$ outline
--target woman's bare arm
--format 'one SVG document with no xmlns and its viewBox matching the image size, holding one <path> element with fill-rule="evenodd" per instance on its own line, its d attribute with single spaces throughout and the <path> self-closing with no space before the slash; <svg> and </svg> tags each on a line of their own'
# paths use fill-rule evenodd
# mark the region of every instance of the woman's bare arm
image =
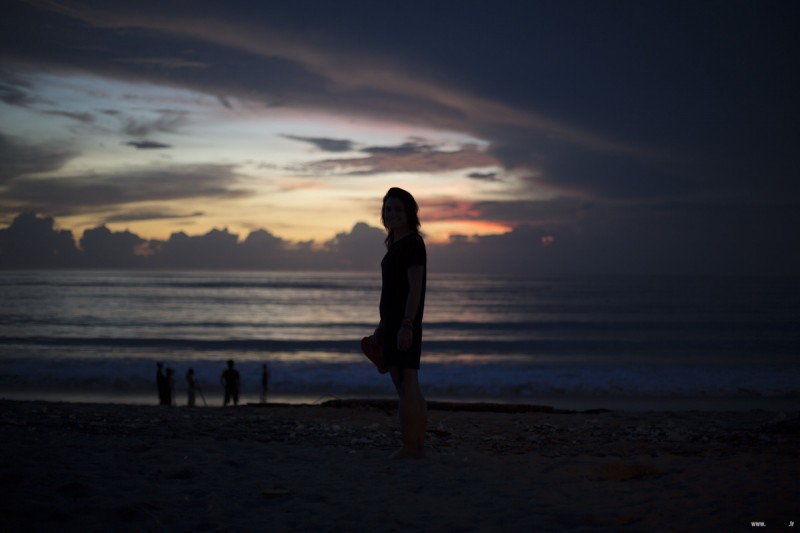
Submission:
<svg viewBox="0 0 800 533">
<path fill-rule="evenodd" d="M 397 336 L 398 350 L 406 350 L 411 347 L 413 340 L 413 325 L 419 306 L 421 299 L 424 270 L 425 267 L 421 265 L 415 265 L 408 268 L 408 276 L 409 290 L 403 322 Z"/>
<path fill-rule="evenodd" d="M 425 267 L 421 265 L 416 265 L 409 267 L 408 272 L 409 294 L 407 300 L 404 318 L 413 322 L 416 316 L 420 303 L 422 290 L 423 276 Z"/>
</svg>

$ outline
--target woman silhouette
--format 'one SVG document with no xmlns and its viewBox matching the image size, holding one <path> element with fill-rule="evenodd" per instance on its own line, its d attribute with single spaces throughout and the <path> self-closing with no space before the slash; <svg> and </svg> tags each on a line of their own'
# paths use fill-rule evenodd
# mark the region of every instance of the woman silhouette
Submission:
<svg viewBox="0 0 800 533">
<path fill-rule="evenodd" d="M 381 263 L 382 285 L 380 305 L 380 322 L 370 342 L 375 347 L 382 347 L 383 363 L 390 373 L 399 397 L 399 414 L 403 443 L 403 447 L 392 457 L 399 458 L 424 458 L 424 441 L 427 419 L 427 407 L 418 380 L 421 353 L 422 325 L 426 287 L 426 248 L 419 231 L 418 205 L 411 194 L 401 188 L 391 188 L 383 198 L 382 221 L 388 233 L 385 242 L 388 250 Z M 384 369 L 378 364 L 379 371 Z"/>
</svg>

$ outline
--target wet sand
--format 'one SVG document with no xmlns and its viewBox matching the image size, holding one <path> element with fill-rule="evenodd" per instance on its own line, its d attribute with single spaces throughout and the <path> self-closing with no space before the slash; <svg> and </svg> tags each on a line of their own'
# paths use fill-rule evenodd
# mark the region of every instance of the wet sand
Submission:
<svg viewBox="0 0 800 533">
<path fill-rule="evenodd" d="M 133 405 L 0 401 L 0 438 L 4 448 L 0 465 L 1 511 L 7 530 L 58 531 L 496 531 L 666 531 L 751 530 L 751 522 L 765 522 L 770 530 L 800 527 L 800 419 L 797 412 L 752 411 L 742 412 L 677 411 L 673 412 L 571 411 L 506 405 L 431 403 L 428 431 L 428 458 L 420 461 L 392 461 L 387 458 L 400 444 L 394 402 L 353 400 L 316 405 L 241 406 L 237 408 L 172 408 Z"/>
</svg>

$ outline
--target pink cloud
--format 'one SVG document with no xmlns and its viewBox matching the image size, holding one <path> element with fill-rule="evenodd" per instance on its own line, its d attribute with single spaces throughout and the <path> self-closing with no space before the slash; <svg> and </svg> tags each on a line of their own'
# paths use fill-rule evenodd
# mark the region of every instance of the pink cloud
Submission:
<svg viewBox="0 0 800 533">
<path fill-rule="evenodd" d="M 474 203 L 462 200 L 441 198 L 442 199 L 427 199 L 422 207 L 424 217 L 425 221 L 434 222 L 461 220 L 475 220 L 481 218 L 481 211 Z"/>
</svg>

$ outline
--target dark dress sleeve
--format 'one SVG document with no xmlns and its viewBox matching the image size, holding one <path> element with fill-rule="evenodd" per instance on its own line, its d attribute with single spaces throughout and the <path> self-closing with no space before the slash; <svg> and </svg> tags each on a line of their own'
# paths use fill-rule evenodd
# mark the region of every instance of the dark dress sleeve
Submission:
<svg viewBox="0 0 800 533">
<path fill-rule="evenodd" d="M 423 239 L 417 235 L 409 244 L 405 258 L 406 267 L 417 266 L 426 266 L 427 262 L 427 254 Z"/>
</svg>

